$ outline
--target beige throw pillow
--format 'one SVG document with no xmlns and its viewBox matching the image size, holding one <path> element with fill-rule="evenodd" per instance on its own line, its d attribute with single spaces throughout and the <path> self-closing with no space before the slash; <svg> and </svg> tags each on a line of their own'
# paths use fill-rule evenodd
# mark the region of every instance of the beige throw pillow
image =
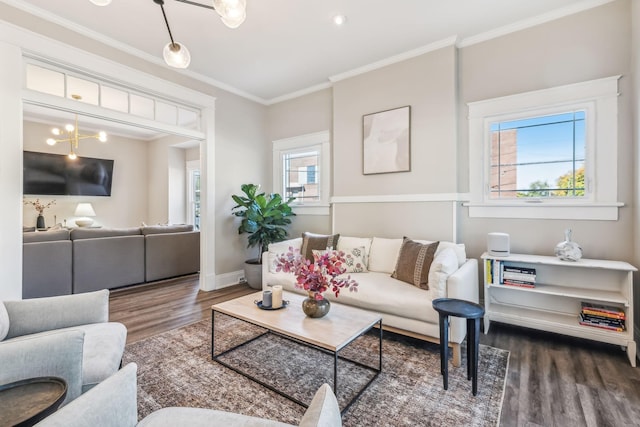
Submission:
<svg viewBox="0 0 640 427">
<path fill-rule="evenodd" d="M 392 275 L 392 277 L 426 290 L 429 289 L 428 283 L 430 267 L 433 261 L 434 255 L 437 249 L 439 242 L 435 242 L 430 244 L 423 244 L 413 241 L 405 236 L 397 259 L 395 270 Z"/>
<path fill-rule="evenodd" d="M 335 249 L 340 235 L 339 234 L 331 235 L 324 235 L 305 232 L 302 235 L 302 240 L 301 255 L 313 262 L 313 250 L 324 250 L 328 248 Z"/>
</svg>

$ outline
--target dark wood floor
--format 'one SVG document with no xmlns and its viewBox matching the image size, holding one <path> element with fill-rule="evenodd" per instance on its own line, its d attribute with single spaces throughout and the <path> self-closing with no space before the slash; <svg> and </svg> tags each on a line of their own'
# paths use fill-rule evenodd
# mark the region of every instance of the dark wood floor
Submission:
<svg viewBox="0 0 640 427">
<path fill-rule="evenodd" d="M 619 347 L 511 326 L 492 323 L 489 334 L 481 335 L 481 343 L 511 351 L 500 426 L 640 426 L 640 368 L 631 368 L 625 353 Z M 213 292 L 199 292 L 199 276 L 195 275 L 111 292 L 110 303 L 111 320 L 124 323 L 128 329 L 128 343 L 136 341 L 210 316 L 210 305 L 256 291 L 245 285 L 237 285 Z"/>
</svg>

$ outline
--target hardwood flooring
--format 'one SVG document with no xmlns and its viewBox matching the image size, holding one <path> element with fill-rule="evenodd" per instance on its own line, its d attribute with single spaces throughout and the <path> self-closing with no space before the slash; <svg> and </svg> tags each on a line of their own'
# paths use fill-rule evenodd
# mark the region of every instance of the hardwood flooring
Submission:
<svg viewBox="0 0 640 427">
<path fill-rule="evenodd" d="M 509 350 L 510 358 L 500 426 L 556 426 L 560 427 L 587 426 L 640 426 L 640 368 L 631 368 L 625 353 L 619 347 L 491 322 L 490 334 L 481 334 L 481 343 Z M 210 305 L 257 291 L 245 285 L 237 285 L 213 292 L 200 292 L 198 274 L 175 279 L 113 291 L 110 298 L 110 319 L 127 325 L 129 343 L 200 320 L 210 315 Z"/>
</svg>

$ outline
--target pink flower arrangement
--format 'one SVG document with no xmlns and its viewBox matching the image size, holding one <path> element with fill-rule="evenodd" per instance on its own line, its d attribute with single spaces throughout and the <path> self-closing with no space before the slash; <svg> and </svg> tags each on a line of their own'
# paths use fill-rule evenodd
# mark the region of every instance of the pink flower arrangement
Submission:
<svg viewBox="0 0 640 427">
<path fill-rule="evenodd" d="M 310 295 L 317 300 L 324 299 L 323 293 L 329 289 L 338 297 L 341 289 L 345 288 L 352 292 L 357 292 L 357 282 L 349 276 L 340 278 L 338 277 L 346 272 L 345 259 L 345 253 L 341 251 L 336 251 L 332 250 L 314 253 L 314 261 L 312 262 L 301 255 L 299 250 L 290 247 L 288 252 L 279 256 L 276 260 L 276 272 L 282 272 L 292 273 L 297 277 L 296 287 L 308 291 Z"/>
</svg>

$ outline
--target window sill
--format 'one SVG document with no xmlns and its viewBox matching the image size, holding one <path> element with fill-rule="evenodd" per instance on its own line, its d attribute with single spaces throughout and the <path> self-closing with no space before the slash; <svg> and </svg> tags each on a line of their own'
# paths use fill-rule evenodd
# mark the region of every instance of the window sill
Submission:
<svg viewBox="0 0 640 427">
<path fill-rule="evenodd" d="M 291 205 L 291 207 L 296 214 L 297 215 L 326 215 L 326 216 L 330 215 L 330 206 L 328 205 L 316 204 L 312 205 Z"/>
<path fill-rule="evenodd" d="M 584 203 L 580 204 L 552 203 L 541 202 L 536 204 L 525 204 L 493 203 L 489 204 L 485 203 L 465 203 L 462 205 L 469 208 L 469 217 L 476 218 L 511 218 L 534 219 L 557 219 L 580 220 L 606 220 L 613 221 L 618 220 L 618 209 L 625 204 L 620 202 L 604 203 Z"/>
</svg>

